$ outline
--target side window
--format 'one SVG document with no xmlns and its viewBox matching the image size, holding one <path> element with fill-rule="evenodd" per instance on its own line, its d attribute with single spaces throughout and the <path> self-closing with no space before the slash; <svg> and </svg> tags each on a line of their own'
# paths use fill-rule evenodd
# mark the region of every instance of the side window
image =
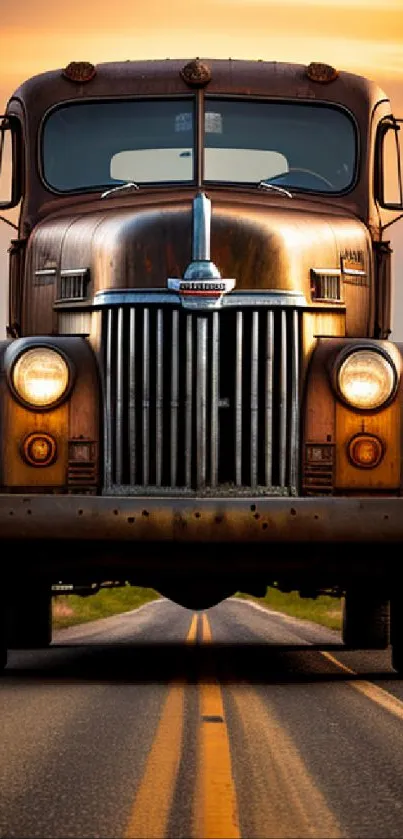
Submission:
<svg viewBox="0 0 403 839">
<path fill-rule="evenodd" d="M 378 197 L 382 207 L 394 209 L 398 209 L 403 208 L 402 168 L 403 170 L 402 142 L 400 138 L 400 128 L 399 121 L 390 118 L 382 124 L 380 128 L 381 134 L 380 157 L 378 172 L 379 172 L 379 178 Z"/>
</svg>

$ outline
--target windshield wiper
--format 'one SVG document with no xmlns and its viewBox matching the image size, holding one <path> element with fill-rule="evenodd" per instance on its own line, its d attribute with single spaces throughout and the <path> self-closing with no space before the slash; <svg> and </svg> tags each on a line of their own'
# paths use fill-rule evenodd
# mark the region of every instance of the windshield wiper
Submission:
<svg viewBox="0 0 403 839">
<path fill-rule="evenodd" d="M 293 198 L 293 194 L 289 191 L 282 187 L 274 184 L 271 184 L 267 182 L 262 180 L 257 185 L 258 188 L 265 189 L 275 191 L 281 194 L 285 195 L 290 198 Z"/>
<path fill-rule="evenodd" d="M 127 182 L 127 183 L 114 187 L 104 192 L 101 196 L 101 198 L 104 198 L 116 193 L 116 192 L 126 190 L 131 188 L 135 190 L 139 190 L 139 185 L 134 182 Z"/>
</svg>

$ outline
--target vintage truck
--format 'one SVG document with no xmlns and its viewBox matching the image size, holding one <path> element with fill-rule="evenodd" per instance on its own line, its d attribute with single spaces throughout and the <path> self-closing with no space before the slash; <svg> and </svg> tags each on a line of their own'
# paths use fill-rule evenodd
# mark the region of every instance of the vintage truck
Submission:
<svg viewBox="0 0 403 839">
<path fill-rule="evenodd" d="M 5 666 L 8 648 L 47 645 L 50 637 L 50 598 L 54 584 L 92 588 L 112 579 L 153 588 L 189 608 L 203 609 L 239 590 L 260 595 L 271 585 L 312 597 L 324 591 L 344 596 L 343 641 L 352 648 L 391 648 L 394 669 L 403 670 L 402 550 L 403 538 L 402 457 L 403 347 L 390 340 L 391 280 L 390 226 L 403 214 L 399 127 L 386 94 L 371 81 L 326 65 L 198 59 L 93 64 L 81 61 L 28 79 L 11 97 L 1 121 L 2 211 L 20 207 L 9 251 L 9 336 L 0 344 L 0 531 L 2 543 L 0 662 Z"/>
</svg>

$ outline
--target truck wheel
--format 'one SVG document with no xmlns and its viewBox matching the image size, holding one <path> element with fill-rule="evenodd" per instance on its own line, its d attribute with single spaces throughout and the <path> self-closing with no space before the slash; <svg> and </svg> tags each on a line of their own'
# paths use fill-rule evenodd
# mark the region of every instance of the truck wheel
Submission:
<svg viewBox="0 0 403 839">
<path fill-rule="evenodd" d="M 401 598 L 391 599 L 391 634 L 392 656 L 392 666 L 399 675 L 403 675 L 403 604 Z"/>
<path fill-rule="evenodd" d="M 382 593 L 371 591 L 348 589 L 344 599 L 343 610 L 342 639 L 345 645 L 357 649 L 386 649 L 389 643 L 390 625 L 390 613 L 389 602 Z"/>
<path fill-rule="evenodd" d="M 16 592 L 9 606 L 7 623 L 8 645 L 9 649 L 35 649 L 48 647 L 52 639 L 52 602 L 50 585 L 45 584 L 39 585 L 27 585 L 21 590 Z"/>
</svg>

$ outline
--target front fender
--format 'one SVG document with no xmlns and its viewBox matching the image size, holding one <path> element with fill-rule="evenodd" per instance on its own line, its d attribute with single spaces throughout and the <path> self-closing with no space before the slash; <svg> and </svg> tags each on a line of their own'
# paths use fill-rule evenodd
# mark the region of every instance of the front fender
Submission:
<svg viewBox="0 0 403 839">
<path fill-rule="evenodd" d="M 303 418 L 302 485 L 304 495 L 351 494 L 378 494 L 389 493 L 399 496 L 402 486 L 402 433 L 403 385 L 402 381 L 403 345 L 381 340 L 338 338 L 320 338 L 313 353 L 307 374 Z M 382 349 L 388 353 L 395 365 L 398 376 L 398 386 L 393 399 L 382 408 L 375 411 L 364 411 L 351 408 L 339 399 L 332 384 L 332 371 L 340 353 L 346 346 L 359 348 L 371 346 Z M 383 455 L 378 465 L 371 468 L 357 467 L 349 456 L 349 445 L 351 440 L 361 434 L 380 439 L 383 449 Z"/>
<path fill-rule="evenodd" d="M 0 492 L 16 492 L 28 490 L 32 492 L 96 492 L 99 482 L 100 400 L 100 384 L 95 356 L 88 342 L 80 337 L 35 337 L 2 342 L 0 346 Z M 30 408 L 23 404 L 12 391 L 9 378 L 14 359 L 23 351 L 38 346 L 43 346 L 61 350 L 69 361 L 74 372 L 72 386 L 63 402 L 53 408 L 45 410 Z M 55 456 L 49 465 L 31 465 L 24 455 L 24 442 L 31 433 L 47 435 L 55 444 Z"/>
</svg>

